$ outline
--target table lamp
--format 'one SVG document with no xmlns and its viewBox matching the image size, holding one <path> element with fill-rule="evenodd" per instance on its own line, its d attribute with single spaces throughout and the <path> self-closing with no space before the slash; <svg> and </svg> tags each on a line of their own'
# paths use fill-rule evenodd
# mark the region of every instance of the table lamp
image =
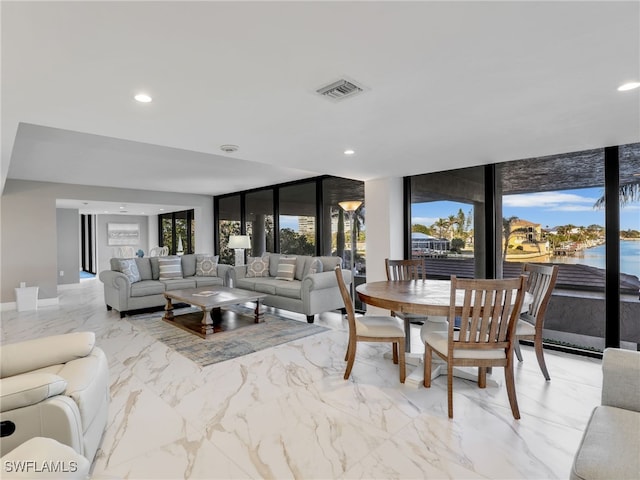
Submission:
<svg viewBox="0 0 640 480">
<path fill-rule="evenodd" d="M 228 244 L 228 248 L 235 249 L 235 266 L 245 265 L 244 250 L 250 248 L 251 248 L 250 237 L 247 235 L 230 235 Z"/>
</svg>

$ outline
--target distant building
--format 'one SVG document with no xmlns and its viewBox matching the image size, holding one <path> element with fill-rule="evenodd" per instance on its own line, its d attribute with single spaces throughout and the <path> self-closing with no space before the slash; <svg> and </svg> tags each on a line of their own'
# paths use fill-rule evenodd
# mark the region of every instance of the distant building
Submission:
<svg viewBox="0 0 640 480">
<path fill-rule="evenodd" d="M 441 239 L 418 232 L 412 232 L 412 256 L 418 256 L 445 253 L 450 250 L 450 241 L 447 239 Z"/>
</svg>

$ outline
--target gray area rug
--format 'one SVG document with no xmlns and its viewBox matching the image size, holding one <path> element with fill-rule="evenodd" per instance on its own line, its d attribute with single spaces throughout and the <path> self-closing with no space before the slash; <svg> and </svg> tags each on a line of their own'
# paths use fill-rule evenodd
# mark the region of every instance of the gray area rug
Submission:
<svg viewBox="0 0 640 480">
<path fill-rule="evenodd" d="M 127 317 L 127 321 L 138 327 L 142 328 L 153 337 L 202 367 L 225 361 L 326 331 L 328 328 L 282 317 L 268 312 L 264 314 L 265 322 L 258 324 L 253 323 L 253 309 L 242 306 L 227 307 L 224 315 L 232 317 L 232 322 L 244 324 L 231 330 L 216 333 L 205 339 L 163 321 L 164 311 L 138 314 Z M 174 310 L 175 315 L 200 310 L 196 308 L 188 307 Z"/>
</svg>

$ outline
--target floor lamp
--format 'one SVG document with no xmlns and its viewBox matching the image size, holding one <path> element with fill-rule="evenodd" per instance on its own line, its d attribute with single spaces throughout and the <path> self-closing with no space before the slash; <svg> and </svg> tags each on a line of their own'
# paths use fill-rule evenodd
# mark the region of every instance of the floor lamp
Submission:
<svg viewBox="0 0 640 480">
<path fill-rule="evenodd" d="M 230 235 L 228 244 L 228 248 L 235 250 L 235 266 L 245 265 L 244 252 L 245 249 L 251 248 L 250 237 L 247 235 Z"/>
<path fill-rule="evenodd" d="M 348 214 L 351 230 L 351 243 L 350 264 L 350 268 L 352 276 L 351 287 L 351 297 L 355 311 L 355 264 L 356 240 L 355 215 L 355 211 L 362 205 L 362 201 L 355 200 L 351 201 L 342 201 L 337 204 Z"/>
</svg>

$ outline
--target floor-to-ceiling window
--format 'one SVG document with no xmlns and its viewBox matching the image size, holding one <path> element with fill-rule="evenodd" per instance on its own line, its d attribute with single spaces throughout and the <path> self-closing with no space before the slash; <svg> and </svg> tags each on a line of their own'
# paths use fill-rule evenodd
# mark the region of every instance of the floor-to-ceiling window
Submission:
<svg viewBox="0 0 640 480">
<path fill-rule="evenodd" d="M 168 246 L 170 255 L 178 255 L 194 253 L 195 239 L 194 216 L 194 210 L 183 211 L 167 213 L 158 215 L 159 240 L 160 246 Z"/>
<path fill-rule="evenodd" d="M 217 233 L 219 253 L 219 262 L 224 264 L 235 265 L 235 252 L 227 247 L 230 235 L 241 235 L 241 199 L 240 195 L 234 195 L 225 197 L 219 199 L 217 205 Z"/>
<path fill-rule="evenodd" d="M 486 274 L 485 261 L 485 184 L 483 167 L 472 167 L 463 169 L 414 176 L 410 178 L 410 242 L 408 250 L 411 258 L 424 258 L 428 276 L 432 278 L 449 277 L 452 273 L 460 277 L 484 278 Z"/>
<path fill-rule="evenodd" d="M 220 262 L 232 264 L 234 260 L 233 253 L 226 248 L 229 234 L 247 234 L 251 239 L 251 248 L 246 253 L 253 256 L 268 252 L 314 255 L 338 255 L 346 261 L 342 263 L 348 267 L 353 236 L 355 253 L 354 258 L 358 275 L 364 277 L 366 269 L 364 183 L 360 181 L 328 176 L 314 178 L 215 197 L 214 214 L 217 220 L 216 237 L 216 250 L 220 255 Z M 338 204 L 344 201 L 360 201 L 360 205 L 354 214 L 353 222 L 349 221 L 349 216 Z"/>
<path fill-rule="evenodd" d="M 279 252 L 287 254 L 316 255 L 316 181 L 281 187 L 279 191 Z"/>
<path fill-rule="evenodd" d="M 412 256 L 424 256 L 427 261 L 427 275 L 433 277 L 451 275 L 483 277 L 506 277 L 518 275 L 524 262 L 559 263 L 560 269 L 557 285 L 547 311 L 545 326 L 545 343 L 563 348 L 577 348 L 583 351 L 601 351 L 606 345 L 637 349 L 640 344 L 640 270 L 640 202 L 640 143 L 624 146 L 521 160 L 479 167 L 408 177 L 408 183 L 411 225 L 407 229 L 408 250 Z M 615 171 L 617 178 L 616 181 L 606 180 L 606 171 Z M 604 201 L 607 191 L 613 200 L 607 206 Z M 613 251 L 616 255 L 613 264 L 610 257 Z"/>
<path fill-rule="evenodd" d="M 246 253 L 251 256 L 261 256 L 264 252 L 274 252 L 274 201 L 272 189 L 266 189 L 247 193 L 245 197 L 245 233 L 250 236 L 251 242 L 251 248 Z"/>
</svg>

